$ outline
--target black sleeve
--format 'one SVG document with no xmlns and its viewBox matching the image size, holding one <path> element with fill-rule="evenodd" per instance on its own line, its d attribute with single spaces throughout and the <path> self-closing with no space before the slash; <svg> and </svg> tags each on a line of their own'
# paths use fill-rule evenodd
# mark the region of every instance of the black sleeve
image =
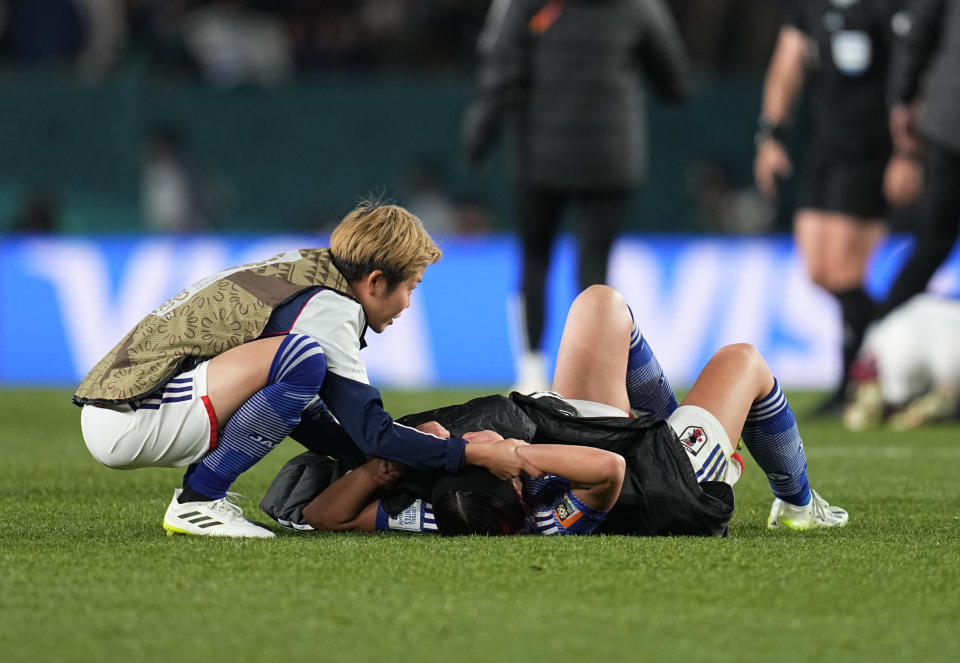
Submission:
<svg viewBox="0 0 960 663">
<path fill-rule="evenodd" d="M 499 136 L 504 112 L 507 107 L 521 98 L 526 81 L 529 43 L 528 24 L 531 12 L 529 2 L 524 0 L 492 1 L 479 48 L 482 57 L 474 101 L 466 109 L 461 130 L 463 144 L 468 162 L 475 165 L 483 159 Z"/>
<path fill-rule="evenodd" d="M 940 30 L 944 14 L 945 0 L 913 0 L 905 10 L 894 16 L 893 23 L 895 37 L 888 89 L 888 98 L 890 105 L 910 102 L 917 96 L 922 76 L 926 70 L 930 60 L 940 41 Z"/>
<path fill-rule="evenodd" d="M 464 465 L 466 440 L 454 436 L 446 439 L 423 433 L 398 423 L 385 411 L 378 391 L 370 385 L 343 377 L 328 371 L 319 394 L 345 432 L 365 455 L 387 459 L 402 463 L 416 470 L 457 471 Z"/>
<path fill-rule="evenodd" d="M 780 0 L 781 24 L 782 27 L 792 27 L 808 35 L 811 33 L 811 29 L 812 13 L 815 8 L 810 0 Z"/>
<path fill-rule="evenodd" d="M 680 101 L 688 97 L 688 81 L 690 66 L 687 52 L 674 19 L 666 5 L 660 0 L 645 0 L 641 5 L 643 13 L 644 33 L 640 43 L 638 55 L 642 69 L 658 94 L 664 99 L 670 101 Z"/>
<path fill-rule="evenodd" d="M 358 467 L 366 461 L 366 456 L 347 434 L 322 400 L 317 400 L 303 411 L 300 422 L 289 436 L 310 451 L 320 456 L 336 458 L 345 468 L 352 469 Z"/>
</svg>

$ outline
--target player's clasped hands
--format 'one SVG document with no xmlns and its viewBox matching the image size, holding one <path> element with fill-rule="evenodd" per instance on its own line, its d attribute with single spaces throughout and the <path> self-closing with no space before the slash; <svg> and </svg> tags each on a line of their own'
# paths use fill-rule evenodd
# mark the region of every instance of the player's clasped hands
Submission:
<svg viewBox="0 0 960 663">
<path fill-rule="evenodd" d="M 528 442 L 511 438 L 506 440 L 499 434 L 491 430 L 481 430 L 464 433 L 462 437 L 476 447 L 483 447 L 482 460 L 479 464 L 501 479 L 513 478 L 525 473 L 530 476 L 537 477 L 542 476 L 542 472 L 526 460 L 516 450 Z M 429 421 L 416 426 L 417 430 L 442 437 L 450 437 L 450 432 L 436 421 Z"/>
<path fill-rule="evenodd" d="M 407 469 L 405 465 L 385 459 L 377 458 L 373 458 L 364 466 L 370 472 L 373 479 L 376 484 L 383 487 L 391 487 L 406 473 Z"/>
</svg>

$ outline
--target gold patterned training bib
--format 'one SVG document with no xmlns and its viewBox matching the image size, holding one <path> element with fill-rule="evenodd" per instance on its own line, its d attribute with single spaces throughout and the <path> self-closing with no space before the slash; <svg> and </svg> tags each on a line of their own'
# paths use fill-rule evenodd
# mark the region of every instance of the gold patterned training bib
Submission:
<svg viewBox="0 0 960 663">
<path fill-rule="evenodd" d="M 327 248 L 288 251 L 264 261 L 226 269 L 192 284 L 150 313 L 92 368 L 78 388 L 72 400 L 78 404 L 93 402 L 123 402 L 137 399 L 153 391 L 191 364 L 213 357 L 229 349 L 256 339 L 261 335 L 274 309 L 306 288 L 323 286 L 353 299 L 347 282 L 333 264 Z"/>
</svg>

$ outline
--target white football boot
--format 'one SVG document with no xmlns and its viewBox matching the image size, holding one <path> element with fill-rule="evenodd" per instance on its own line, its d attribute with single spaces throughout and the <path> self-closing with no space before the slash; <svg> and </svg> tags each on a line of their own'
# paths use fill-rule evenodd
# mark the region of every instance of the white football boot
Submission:
<svg viewBox="0 0 960 663">
<path fill-rule="evenodd" d="M 176 489 L 172 500 L 164 516 L 163 526 L 168 535 L 181 534 L 189 535 L 258 538 L 275 538 L 274 532 L 267 528 L 244 518 L 242 508 L 231 500 L 235 493 L 228 493 L 226 497 L 217 500 L 181 503 L 176 500 L 183 490 Z"/>
<path fill-rule="evenodd" d="M 794 530 L 807 530 L 825 527 L 844 527 L 848 521 L 848 512 L 840 507 L 832 506 L 817 493 L 811 490 L 811 502 L 805 506 L 796 506 L 775 498 L 768 519 L 768 527 L 772 529 L 784 528 Z"/>
</svg>

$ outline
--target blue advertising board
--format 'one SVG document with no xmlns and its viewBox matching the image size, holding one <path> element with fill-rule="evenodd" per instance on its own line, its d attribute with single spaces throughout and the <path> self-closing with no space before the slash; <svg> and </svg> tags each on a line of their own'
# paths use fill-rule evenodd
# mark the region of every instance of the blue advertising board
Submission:
<svg viewBox="0 0 960 663">
<path fill-rule="evenodd" d="M 822 388 L 834 384 L 839 370 L 839 318 L 835 301 L 808 281 L 789 237 L 739 238 L 627 235 L 618 240 L 611 257 L 610 283 L 622 291 L 675 386 L 689 385 L 712 353 L 726 342 L 748 342 L 757 345 L 787 388 Z M 325 236 L 147 236 L 0 237 L 0 386 L 72 386 L 141 318 L 190 283 L 227 266 L 257 261 L 293 248 L 325 245 Z M 518 246 L 511 235 L 476 238 L 450 237 L 440 239 L 444 260 L 428 269 L 425 280 L 415 292 L 412 306 L 383 334 L 368 334 L 369 347 L 363 352 L 373 384 L 392 387 L 473 386 L 507 387 L 513 382 L 519 347 L 518 282 Z M 576 294 L 573 244 L 569 236 L 559 239 L 550 275 L 544 352 L 552 358 L 558 345 L 567 308 Z M 873 259 L 869 288 L 875 296 L 883 295 L 909 249 L 909 241 L 898 236 L 884 244 Z M 932 290 L 956 296 L 960 291 L 960 256 L 956 251 L 930 284 Z"/>
</svg>

